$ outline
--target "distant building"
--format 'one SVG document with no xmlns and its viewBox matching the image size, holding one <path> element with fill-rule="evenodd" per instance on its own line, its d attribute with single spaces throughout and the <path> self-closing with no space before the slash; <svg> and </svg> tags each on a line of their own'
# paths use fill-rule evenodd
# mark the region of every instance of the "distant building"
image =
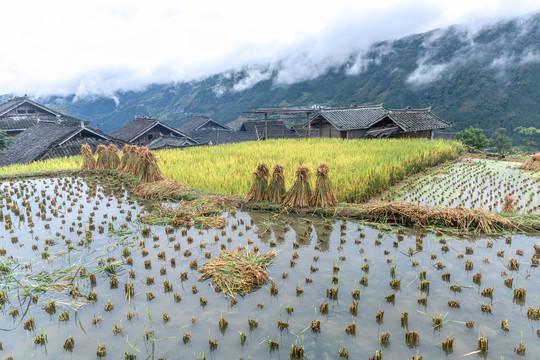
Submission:
<svg viewBox="0 0 540 360">
<path fill-rule="evenodd" d="M 56 117 L 52 119 L 39 119 L 36 124 L 18 134 L 13 138 L 13 142 L 0 156 L 0 166 L 5 166 L 20 163 L 29 163 L 35 161 L 59 157 L 79 155 L 82 144 L 89 144 L 94 152 L 98 144 L 106 145 L 113 144 L 120 148 L 126 143 L 122 141 L 111 137 L 98 130 L 88 127 L 85 122 L 74 118 Z"/>
<path fill-rule="evenodd" d="M 319 137 L 350 139 L 369 138 L 428 138 L 432 139 L 434 130 L 449 128 L 451 124 L 439 118 L 428 109 L 406 109 L 386 110 L 380 105 L 370 105 L 357 107 L 334 109 L 322 109 L 311 119 L 311 126 L 319 130 Z"/>
<path fill-rule="evenodd" d="M 15 97 L 9 100 L 4 103 L 0 104 L 0 130 L 4 131 L 10 136 L 14 136 L 35 125 L 40 120 L 51 121 L 59 117 L 65 118 L 68 117 L 67 113 L 64 108 L 62 111 L 51 109 L 43 105 L 31 100 L 26 95 L 23 97 Z"/>
<path fill-rule="evenodd" d="M 161 136 L 174 136 L 185 139 L 187 143 L 194 145 L 199 143 L 190 136 L 180 131 L 165 124 L 158 120 L 147 117 L 136 117 L 133 121 L 111 134 L 114 137 L 122 140 L 130 144 L 141 146 L 146 146 Z"/>
<path fill-rule="evenodd" d="M 225 125 L 219 123 L 212 119 L 211 117 L 203 115 L 197 115 L 188 120 L 183 124 L 178 127 L 177 126 L 177 130 L 190 135 L 197 131 L 206 130 L 234 131 L 233 129 Z"/>
</svg>

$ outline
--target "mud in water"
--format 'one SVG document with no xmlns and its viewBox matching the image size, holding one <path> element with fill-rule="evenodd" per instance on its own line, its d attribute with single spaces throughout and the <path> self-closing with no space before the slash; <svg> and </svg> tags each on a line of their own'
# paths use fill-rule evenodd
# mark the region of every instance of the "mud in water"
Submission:
<svg viewBox="0 0 540 360">
<path fill-rule="evenodd" d="M 389 232 L 351 221 L 243 212 L 225 213 L 227 224 L 224 229 L 205 230 L 143 225 L 135 220 L 146 211 L 144 205 L 132 200 L 124 189 L 78 178 L 54 178 L 0 183 L 0 236 L 2 297 L 0 341 L 2 345 L 1 357 L 66 359 L 97 358 L 98 346 L 105 345 L 106 358 L 185 358 L 244 359 L 289 358 L 292 345 L 295 353 L 311 359 L 337 359 L 344 347 L 351 359 L 372 357 L 380 349 L 383 359 L 405 359 L 420 354 L 425 359 L 456 358 L 478 350 L 479 337 L 488 338 L 488 352 L 472 354 L 466 358 L 517 358 L 520 341 L 526 347 L 524 359 L 539 352 L 540 286 L 534 244 L 540 244 L 540 237 L 531 235 L 468 239 L 441 237 L 409 230 Z M 245 296 L 229 297 L 211 287 L 209 281 L 199 282 L 197 268 L 222 250 L 257 247 L 262 252 L 278 250 L 277 257 L 269 268 L 270 282 Z M 73 338 L 72 349 L 66 339 Z"/>
</svg>

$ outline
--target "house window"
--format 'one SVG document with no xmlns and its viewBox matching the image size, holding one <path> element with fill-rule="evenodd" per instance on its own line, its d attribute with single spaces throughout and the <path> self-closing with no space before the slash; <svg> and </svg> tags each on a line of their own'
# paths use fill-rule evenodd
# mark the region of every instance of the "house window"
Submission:
<svg viewBox="0 0 540 360">
<path fill-rule="evenodd" d="M 29 114 L 35 114 L 36 110 L 35 112 L 35 109 L 28 109 L 27 112 Z"/>
<path fill-rule="evenodd" d="M 151 140 L 153 138 L 153 134 L 148 134 L 147 137 L 148 140 Z"/>
<path fill-rule="evenodd" d="M 25 114 L 26 114 L 26 110 L 24 109 L 18 109 L 17 112 L 17 114 L 22 114 L 20 115 Z"/>
</svg>

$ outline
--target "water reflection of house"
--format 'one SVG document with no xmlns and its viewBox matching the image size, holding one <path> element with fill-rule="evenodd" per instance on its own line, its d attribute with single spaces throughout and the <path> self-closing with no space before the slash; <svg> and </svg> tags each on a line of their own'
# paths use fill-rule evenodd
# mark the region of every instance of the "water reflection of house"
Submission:
<svg viewBox="0 0 540 360">
<path fill-rule="evenodd" d="M 451 124 L 439 118 L 428 109 L 406 109 L 388 110 L 379 105 L 370 105 L 349 108 L 329 109 L 322 109 L 311 119 L 311 126 L 319 130 L 319 136 L 323 137 L 349 139 L 370 138 L 433 138 L 434 130 L 449 128 Z"/>
</svg>

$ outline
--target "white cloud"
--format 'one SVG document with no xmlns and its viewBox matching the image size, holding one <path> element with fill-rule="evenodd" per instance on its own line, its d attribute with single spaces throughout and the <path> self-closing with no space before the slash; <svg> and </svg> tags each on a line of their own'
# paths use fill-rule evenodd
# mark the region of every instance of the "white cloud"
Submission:
<svg viewBox="0 0 540 360">
<path fill-rule="evenodd" d="M 430 0 L 381 0 L 377 2 L 304 0 L 265 0 L 256 2 L 244 0 L 217 1 L 137 0 L 28 0 L 7 2 L 2 8 L 5 15 L 0 23 L 0 33 L 4 34 L 0 60 L 0 93 L 11 93 L 37 95 L 66 94 L 112 96 L 118 90 L 140 89 L 149 84 L 176 81 L 188 81 L 224 71 L 249 67 L 256 69 L 272 68 L 277 72 L 277 84 L 289 84 L 314 77 L 346 62 L 350 54 L 357 53 L 356 61 L 349 69 L 350 73 L 361 71 L 366 61 L 372 61 L 362 56 L 372 43 L 462 22 L 475 25 L 495 19 L 540 10 L 540 4 L 533 0 L 518 0 L 510 2 L 503 0 L 450 1 Z M 267 76 L 268 72 L 256 71 L 235 85 L 237 90 L 246 89 Z M 423 71 L 424 78 L 431 71 Z"/>
</svg>

